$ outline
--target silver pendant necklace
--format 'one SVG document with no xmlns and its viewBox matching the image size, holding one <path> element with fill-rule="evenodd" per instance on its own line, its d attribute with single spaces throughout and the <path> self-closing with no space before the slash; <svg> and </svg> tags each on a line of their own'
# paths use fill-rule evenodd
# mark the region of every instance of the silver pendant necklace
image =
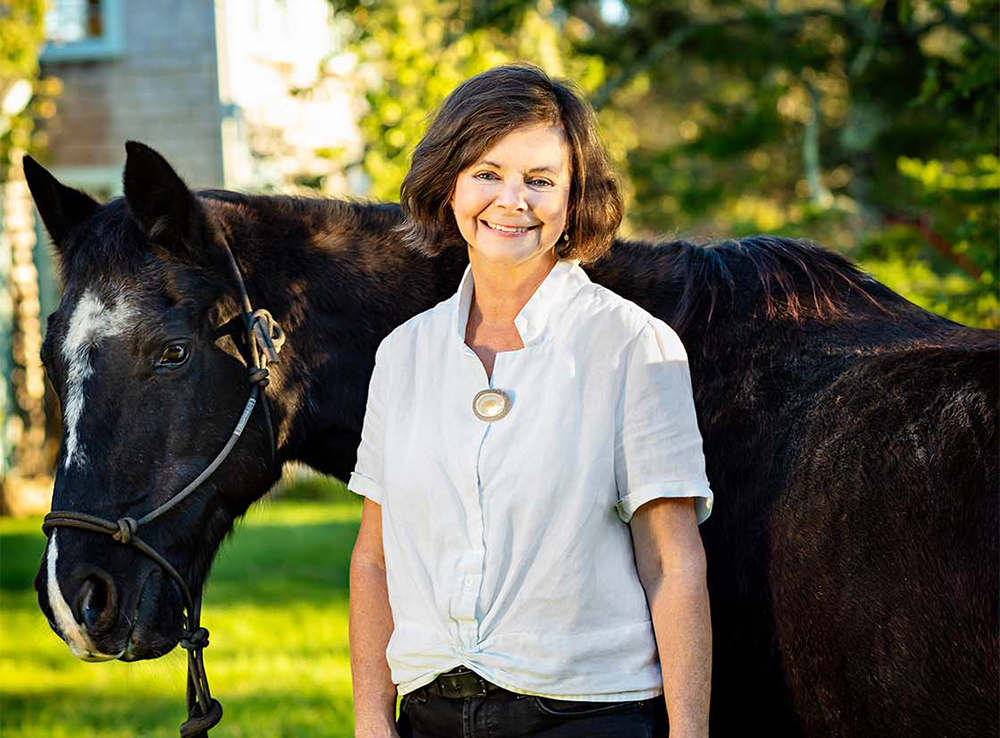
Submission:
<svg viewBox="0 0 1000 738">
<path fill-rule="evenodd" d="M 503 390 L 495 389 L 485 389 L 478 392 L 473 399 L 472 406 L 473 411 L 477 418 L 485 422 L 494 422 L 506 416 L 510 411 L 512 404 L 509 394 Z"/>
</svg>

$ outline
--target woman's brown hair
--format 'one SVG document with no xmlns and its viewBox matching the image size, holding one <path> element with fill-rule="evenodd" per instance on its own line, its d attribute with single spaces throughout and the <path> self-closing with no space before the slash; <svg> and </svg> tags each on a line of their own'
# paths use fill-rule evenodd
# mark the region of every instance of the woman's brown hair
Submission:
<svg viewBox="0 0 1000 738">
<path fill-rule="evenodd" d="M 412 155 L 411 167 L 403 182 L 400 197 L 405 219 L 398 228 L 408 245 L 427 256 L 435 256 L 450 245 L 463 244 L 450 204 L 458 175 L 481 158 L 483 154 L 508 133 L 526 126 L 553 124 L 563 127 L 571 154 L 571 179 L 567 224 L 568 241 L 560 240 L 556 247 L 558 257 L 578 259 L 585 263 L 595 261 L 609 249 L 623 214 L 622 196 L 599 137 L 595 112 L 570 82 L 550 79 L 541 69 L 524 63 L 496 67 L 466 80 L 447 97 Z"/>
</svg>

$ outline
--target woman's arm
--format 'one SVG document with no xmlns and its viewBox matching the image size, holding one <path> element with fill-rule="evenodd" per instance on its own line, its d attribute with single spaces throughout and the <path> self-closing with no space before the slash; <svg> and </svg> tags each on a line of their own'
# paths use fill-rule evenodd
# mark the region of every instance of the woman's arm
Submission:
<svg viewBox="0 0 1000 738">
<path fill-rule="evenodd" d="M 698 529 L 693 498 L 659 498 L 642 505 L 635 513 L 630 522 L 638 573 L 649 604 L 663 676 L 664 696 L 669 717 L 671 738 L 708 738 L 711 679 L 711 621 L 706 579 L 706 559 Z"/>
<path fill-rule="evenodd" d="M 363 504 L 361 525 L 351 559 L 350 576 L 349 632 L 355 718 L 355 734 L 356 738 L 396 737 L 395 721 L 396 687 L 392 681 L 385 655 L 387 645 L 393 630 L 393 620 L 388 598 L 381 526 L 381 507 L 366 497 Z"/>
</svg>

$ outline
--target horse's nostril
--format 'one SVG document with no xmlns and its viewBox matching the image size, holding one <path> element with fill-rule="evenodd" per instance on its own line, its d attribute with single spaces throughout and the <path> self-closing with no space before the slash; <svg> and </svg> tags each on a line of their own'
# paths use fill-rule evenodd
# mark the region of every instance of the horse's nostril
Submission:
<svg viewBox="0 0 1000 738">
<path fill-rule="evenodd" d="M 91 574 L 84 581 L 77 595 L 76 601 L 75 614 L 79 622 L 84 625 L 86 630 L 91 631 L 100 625 L 107 626 L 113 614 L 114 600 L 114 588 L 109 578 L 96 574 Z"/>
</svg>

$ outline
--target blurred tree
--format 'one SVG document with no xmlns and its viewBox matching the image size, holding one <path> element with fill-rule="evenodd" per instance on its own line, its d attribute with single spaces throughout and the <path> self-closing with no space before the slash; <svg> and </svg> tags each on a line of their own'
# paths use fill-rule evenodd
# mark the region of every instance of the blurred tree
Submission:
<svg viewBox="0 0 1000 738">
<path fill-rule="evenodd" d="M 356 56 L 358 73 L 365 81 L 365 96 L 369 107 L 360 124 L 367 144 L 360 165 L 370 181 L 370 195 L 383 200 L 398 200 L 400 184 L 408 169 L 410 155 L 425 130 L 432 112 L 457 85 L 467 78 L 496 65 L 517 60 L 529 60 L 555 76 L 571 78 L 590 93 L 604 82 L 603 65 L 598 58 L 571 53 L 569 39 L 563 34 L 565 17 L 556 14 L 552 5 L 544 2 L 518 8 L 498 4 L 498 13 L 471 3 L 442 0 L 387 0 L 376 2 L 367 1 L 336 4 L 353 24 L 354 32 L 350 50 Z"/>
<path fill-rule="evenodd" d="M 54 110 L 54 99 L 61 89 L 60 81 L 53 78 L 40 78 L 38 57 L 44 42 L 43 22 L 45 5 L 44 0 L 5 0 L 0 9 L 0 181 L 6 181 L 11 163 L 14 151 L 36 153 L 46 145 L 45 137 L 35 131 L 34 121 L 39 117 L 50 117 Z"/>
<path fill-rule="evenodd" d="M 410 152 L 425 128 L 428 113 L 464 78 L 504 60 L 523 59 L 580 82 L 598 108 L 606 139 L 627 180 L 629 198 L 625 231 L 647 236 L 681 230 L 689 237 L 724 237 L 768 230 L 811 239 L 846 253 L 914 302 L 968 324 L 1000 327 L 997 172 L 1000 65 L 997 38 L 1000 7 L 994 0 L 781 0 L 557 0 L 554 8 L 543 0 L 472 0 L 365 3 L 352 1 L 340 7 L 354 20 L 359 68 L 367 76 L 370 110 L 363 123 L 368 146 L 362 165 L 377 197 L 395 200 Z"/>
<path fill-rule="evenodd" d="M 1000 328 L 998 301 L 998 114 L 1000 110 L 1000 63 L 997 40 L 1000 6 L 992 0 L 795 0 L 718 0 L 703 3 L 564 0 L 565 11 L 586 21 L 593 31 L 578 50 L 604 59 L 609 79 L 593 98 L 598 106 L 620 106 L 619 91 L 638 80 L 647 90 L 632 108 L 642 138 L 627 158 L 635 193 L 630 222 L 650 232 L 674 228 L 714 237 L 765 230 L 809 237 L 851 255 L 878 278 L 917 303 L 967 324 Z"/>
<path fill-rule="evenodd" d="M 21 158 L 28 150 L 35 154 L 45 143 L 34 135 L 34 117 L 55 111 L 52 98 L 58 90 L 58 82 L 39 79 L 38 55 L 43 41 L 43 0 L 7 0 L 0 10 L 0 513 L 25 513 L 44 506 L 52 483 L 45 476 L 52 460 L 46 456 L 46 388 L 39 352 L 42 337 L 38 277 L 33 256 L 36 243 L 33 208 L 21 166 Z"/>
</svg>

